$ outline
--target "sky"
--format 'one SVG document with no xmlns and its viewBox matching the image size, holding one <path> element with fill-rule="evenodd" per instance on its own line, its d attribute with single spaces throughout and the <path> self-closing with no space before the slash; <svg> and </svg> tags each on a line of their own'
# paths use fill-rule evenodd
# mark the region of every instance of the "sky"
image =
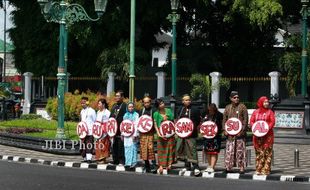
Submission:
<svg viewBox="0 0 310 190">
<path fill-rule="evenodd" d="M 4 10 L 2 9 L 0 9 L 0 39 L 4 40 Z M 12 27 L 12 23 L 10 19 L 10 14 L 13 9 L 14 8 L 10 5 L 7 5 L 7 11 L 6 24 L 6 28 L 8 29 Z M 6 36 L 7 42 L 10 42 L 11 40 L 10 41 L 9 36 L 7 33 Z"/>
</svg>

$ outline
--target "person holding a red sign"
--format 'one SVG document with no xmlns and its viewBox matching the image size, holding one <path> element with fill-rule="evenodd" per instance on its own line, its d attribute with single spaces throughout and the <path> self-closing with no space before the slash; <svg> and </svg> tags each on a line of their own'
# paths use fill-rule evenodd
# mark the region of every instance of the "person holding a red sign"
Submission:
<svg viewBox="0 0 310 190">
<path fill-rule="evenodd" d="M 154 129 L 152 126 L 152 129 L 148 132 L 144 133 L 140 133 L 140 156 L 143 161 L 144 159 L 145 165 L 145 171 L 148 172 L 154 172 L 154 169 L 156 172 L 156 161 L 154 151 Z M 151 105 L 151 99 L 149 96 L 145 96 L 143 99 L 143 108 L 140 112 L 139 114 L 140 116 L 145 115 L 147 115 L 153 118 L 153 109 Z M 150 164 L 149 160 L 153 161 L 152 162 L 152 167 Z"/>
<path fill-rule="evenodd" d="M 170 170 L 172 165 L 175 161 L 175 138 L 176 137 L 172 136 L 168 138 L 164 137 L 159 131 L 159 129 L 161 125 L 164 121 L 173 121 L 174 119 L 171 109 L 167 108 L 165 108 L 165 104 L 163 100 L 158 98 L 155 102 L 155 106 L 158 110 L 153 114 L 154 122 L 154 127 L 156 131 L 158 136 L 157 141 L 157 146 L 158 166 L 159 164 L 158 173 L 162 175 L 164 169 Z"/>
<path fill-rule="evenodd" d="M 134 103 L 130 102 L 127 105 L 127 111 L 124 116 L 123 118 L 123 122 L 125 120 L 129 120 L 133 123 L 131 131 L 130 129 L 127 130 L 132 132 L 130 136 L 123 136 L 124 141 L 125 155 L 125 166 L 129 166 L 129 167 L 133 168 L 136 166 L 137 162 L 137 146 L 139 133 L 136 127 L 139 118 L 139 114 L 134 110 Z"/>
<path fill-rule="evenodd" d="M 208 113 L 202 120 L 202 122 L 209 121 L 211 121 L 215 123 L 217 128 L 217 132 L 216 134 L 212 134 L 212 133 L 216 133 L 212 129 L 208 131 L 210 136 L 215 136 L 212 138 L 205 138 L 204 141 L 204 150 L 207 155 L 208 165 L 208 169 L 207 167 L 206 172 L 214 172 L 215 166 L 217 162 L 219 153 L 221 148 L 221 141 L 222 127 L 223 115 L 222 113 L 218 111 L 216 104 L 212 103 L 208 106 Z"/>
<path fill-rule="evenodd" d="M 105 133 L 100 135 L 102 135 L 101 138 L 97 139 L 95 145 L 96 161 L 97 159 L 98 163 L 106 163 L 106 157 L 107 159 L 110 155 L 110 140 L 108 135 L 106 135 L 106 132 L 104 128 L 105 128 L 108 122 L 110 116 L 110 112 L 108 109 L 108 105 L 106 100 L 104 99 L 99 99 L 98 102 L 98 108 L 96 121 L 100 122 L 103 129 L 101 127 L 100 130 L 102 130 L 97 132 L 100 133 Z M 94 130 L 93 133 L 95 132 Z"/>
<path fill-rule="evenodd" d="M 227 121 L 232 121 L 229 119 L 236 118 L 238 122 L 233 121 L 229 125 L 231 130 L 236 131 L 240 131 L 235 135 L 232 131 L 229 135 L 229 131 L 224 130 L 224 134 L 227 138 L 226 144 L 225 161 L 225 168 L 226 168 L 225 172 L 231 172 L 231 171 L 236 162 L 242 175 L 245 171 L 246 163 L 246 144 L 245 146 L 246 138 L 246 132 L 248 129 L 248 112 L 246 106 L 239 101 L 239 95 L 237 91 L 232 91 L 230 95 L 231 104 L 227 105 L 224 112 L 223 117 L 223 126 L 225 126 Z"/>
<path fill-rule="evenodd" d="M 125 163 L 124 150 L 124 146 L 123 142 L 121 138 L 121 134 L 119 129 L 120 125 L 123 120 L 123 117 L 126 112 L 126 103 L 123 102 L 124 96 L 124 95 L 123 91 L 120 90 L 116 92 L 115 97 L 115 101 L 116 103 L 112 106 L 111 110 L 111 114 L 110 117 L 112 117 L 116 119 L 118 128 L 117 132 L 113 139 L 112 151 L 113 163 L 114 164 L 116 165 L 119 164 L 123 165 Z"/>
<path fill-rule="evenodd" d="M 269 101 L 267 97 L 265 96 L 261 96 L 263 97 L 260 97 L 257 103 L 258 109 L 255 110 L 252 115 L 250 121 L 250 125 L 253 126 L 256 121 L 266 121 L 269 127 L 269 130 L 266 135 L 265 135 L 261 137 L 257 137 L 253 135 L 253 142 L 256 154 L 256 174 L 259 175 L 269 175 L 271 170 L 272 148 L 273 150 L 274 137 L 273 128 L 275 124 L 275 117 L 274 113 L 269 107 Z"/>
<path fill-rule="evenodd" d="M 190 135 L 184 138 L 177 137 L 177 142 L 176 148 L 177 154 L 177 158 L 185 162 L 185 167 L 182 171 L 183 173 L 184 171 L 193 169 L 194 173 L 196 176 L 200 174 L 200 172 L 198 164 L 197 146 L 196 139 L 198 136 L 198 128 L 201 118 L 201 116 L 200 111 L 191 106 L 191 100 L 190 96 L 186 94 L 187 95 L 183 95 L 182 100 L 183 106 L 179 109 L 178 114 L 178 119 L 184 118 L 188 118 L 192 121 L 193 125 L 193 129 Z M 193 166 L 193 168 L 191 168 L 191 163 Z"/>
<path fill-rule="evenodd" d="M 96 113 L 94 109 L 89 106 L 89 104 L 88 97 L 82 97 L 81 102 L 82 109 L 80 113 L 80 119 L 81 121 L 86 123 L 87 124 L 88 132 L 87 136 L 83 139 L 82 138 L 81 154 L 83 158 L 83 161 L 88 162 L 90 163 L 92 159 L 92 156 L 94 148 L 94 139 L 92 135 L 92 128 L 94 123 L 96 119 Z"/>
</svg>

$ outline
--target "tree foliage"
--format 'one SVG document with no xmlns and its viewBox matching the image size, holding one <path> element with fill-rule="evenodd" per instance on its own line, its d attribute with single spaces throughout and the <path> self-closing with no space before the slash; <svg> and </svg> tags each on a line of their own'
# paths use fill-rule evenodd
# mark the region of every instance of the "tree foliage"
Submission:
<svg viewBox="0 0 310 190">
<path fill-rule="evenodd" d="M 194 73 L 209 73 L 213 71 L 219 71 L 225 76 L 234 76 L 238 75 L 249 76 L 265 75 L 269 72 L 280 68 L 286 72 L 289 64 L 292 69 L 297 69 L 292 63 L 298 61 L 298 53 L 293 56 L 290 48 L 285 49 L 288 53 L 281 59 L 282 65 L 278 65 L 280 56 L 274 51 L 275 35 L 278 29 L 297 22 L 300 17 L 300 2 L 294 2 L 290 0 L 218 0 L 215 4 L 210 0 L 180 0 L 182 7 L 178 11 L 181 18 L 177 25 L 177 37 L 178 75 L 190 75 Z M 113 71 L 119 74 L 121 79 L 126 80 L 128 76 L 129 58 L 130 16 L 130 1 L 114 0 L 109 2 L 106 11 L 98 22 L 79 22 L 69 27 L 68 58 L 68 70 L 72 76 L 101 76 L 105 80 L 107 72 Z M 40 8 L 36 0 L 21 1 L 15 0 L 8 1 L 17 8 L 11 15 L 15 26 L 9 32 L 15 47 L 14 53 L 16 67 L 22 73 L 28 71 L 32 72 L 36 75 L 55 76 L 57 71 L 58 61 L 58 45 L 59 25 L 54 23 L 47 23 L 40 12 Z M 151 63 L 151 50 L 155 47 L 160 47 L 164 45 L 157 42 L 154 35 L 159 33 L 171 31 L 171 24 L 166 18 L 171 11 L 170 6 L 170 1 L 164 0 L 153 1 L 151 6 L 149 0 L 140 0 L 136 7 L 136 69 L 141 68 Z M 96 17 L 93 1 L 72 0 L 68 1 L 81 4 L 92 18 Z M 142 75 L 145 73 L 136 71 L 135 75 Z M 168 65 L 168 71 L 172 68 Z"/>
</svg>

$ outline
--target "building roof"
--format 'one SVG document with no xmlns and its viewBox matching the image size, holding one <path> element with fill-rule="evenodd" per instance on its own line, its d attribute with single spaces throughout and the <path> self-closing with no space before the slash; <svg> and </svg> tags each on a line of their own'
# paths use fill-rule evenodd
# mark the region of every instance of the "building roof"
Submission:
<svg viewBox="0 0 310 190">
<path fill-rule="evenodd" d="M 12 51 L 14 48 L 15 47 L 11 44 L 7 42 L 6 43 L 6 52 L 12 52 Z M 0 41 L 0 52 L 4 52 L 4 42 L 1 38 Z"/>
</svg>

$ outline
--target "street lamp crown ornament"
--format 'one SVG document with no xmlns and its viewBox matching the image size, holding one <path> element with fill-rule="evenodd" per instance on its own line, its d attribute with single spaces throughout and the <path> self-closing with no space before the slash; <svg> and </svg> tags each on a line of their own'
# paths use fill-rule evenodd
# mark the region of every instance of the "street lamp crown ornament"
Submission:
<svg viewBox="0 0 310 190">
<path fill-rule="evenodd" d="M 171 0 L 171 7 L 172 11 L 176 11 L 179 7 L 180 1 L 178 0 Z"/>
<path fill-rule="evenodd" d="M 301 0 L 301 3 L 304 4 L 308 4 L 309 2 L 309 0 Z"/>
</svg>

